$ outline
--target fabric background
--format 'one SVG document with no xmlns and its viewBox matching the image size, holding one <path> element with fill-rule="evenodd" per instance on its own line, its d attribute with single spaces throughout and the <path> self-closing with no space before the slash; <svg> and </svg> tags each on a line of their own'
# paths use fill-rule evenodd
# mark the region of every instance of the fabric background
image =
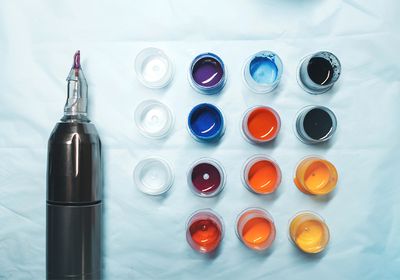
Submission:
<svg viewBox="0 0 400 280">
<path fill-rule="evenodd" d="M 400 279 L 400 147 L 399 114 L 400 94 L 399 25 L 400 1 L 325 0 L 155 1 L 12 1 L 0 0 L 0 279 L 45 279 L 45 183 L 47 141 L 53 127 L 62 115 L 66 94 L 66 78 L 76 49 L 81 49 L 84 71 L 89 84 L 90 117 L 97 127 L 103 143 L 104 159 L 104 279 L 281 279 Z M 303 56 L 318 50 L 330 50 L 340 58 L 343 67 L 341 79 L 329 93 L 318 96 L 307 95 L 296 83 L 296 66 Z M 315 257 L 302 254 L 288 241 L 287 221 L 300 210 L 314 210 L 325 218 L 330 228 L 332 238 L 327 253 Z M 306 155 L 323 155 L 337 166 L 340 177 L 337 191 L 327 198 L 309 197 L 298 191 L 292 181 L 295 165 Z M 185 241 L 185 221 L 191 213 L 199 208 L 212 208 L 224 218 L 226 233 L 218 255 L 210 258 L 194 253 Z M 277 225 L 277 238 L 272 248 L 264 254 L 258 254 L 245 248 L 235 236 L 234 223 L 238 213 L 249 206 L 260 206 L 271 212 Z M 299 109 L 309 104 L 320 104 L 331 108 L 338 116 L 338 132 L 330 144 L 316 147 L 302 144 L 293 133 L 294 118 Z M 277 91 L 264 95 L 251 93 L 242 82 L 241 68 L 247 57 L 260 50 L 272 50 L 279 54 L 285 64 L 282 79 Z M 215 52 L 223 59 L 228 70 L 228 82 L 221 95 L 207 96 L 196 93 L 187 82 L 187 71 L 192 57 L 206 51 Z M 240 172 L 245 159 L 256 153 L 268 154 L 278 162 L 283 172 L 283 182 L 277 193 L 267 197 L 257 196 L 247 191 L 241 183 Z M 283 127 L 276 142 L 264 147 L 249 145 L 240 134 L 240 119 L 246 108 L 257 104 L 270 105 L 280 113 Z M 165 198 L 142 195 L 133 185 L 132 171 L 138 160 L 151 155 L 162 156 L 174 166 L 175 183 Z M 163 49 L 173 61 L 176 72 L 171 86 L 163 90 L 150 90 L 143 87 L 134 76 L 134 58 L 141 49 L 152 46 Z M 225 113 L 227 124 L 226 134 L 218 145 L 213 146 L 196 143 L 186 131 L 186 118 L 191 107 L 201 102 L 217 104 Z M 210 199 L 195 197 L 186 186 L 186 174 L 189 164 L 204 155 L 218 159 L 227 171 L 227 187 L 218 197 Z M 170 106 L 175 116 L 174 132 L 165 141 L 151 141 L 140 135 L 133 121 L 134 108 L 144 99 L 157 99 Z"/>
</svg>

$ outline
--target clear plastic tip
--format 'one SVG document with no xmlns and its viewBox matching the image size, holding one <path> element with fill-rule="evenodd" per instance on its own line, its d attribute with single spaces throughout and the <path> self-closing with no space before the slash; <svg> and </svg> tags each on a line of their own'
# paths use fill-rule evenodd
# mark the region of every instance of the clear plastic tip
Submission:
<svg viewBox="0 0 400 280">
<path fill-rule="evenodd" d="M 73 64 L 67 78 L 68 85 L 67 88 L 67 100 L 64 109 L 64 115 L 63 120 L 68 119 L 74 118 L 78 119 L 87 120 L 88 94 L 88 86 L 80 64 L 80 51 L 78 50 L 75 54 L 73 58 Z"/>
</svg>

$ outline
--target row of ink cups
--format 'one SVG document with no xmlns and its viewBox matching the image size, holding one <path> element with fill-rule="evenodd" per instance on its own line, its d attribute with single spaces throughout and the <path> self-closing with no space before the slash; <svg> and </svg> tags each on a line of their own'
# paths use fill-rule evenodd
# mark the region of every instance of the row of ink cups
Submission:
<svg viewBox="0 0 400 280">
<path fill-rule="evenodd" d="M 300 62 L 297 72 L 297 81 L 302 88 L 309 93 L 314 94 L 320 94 L 329 90 L 340 77 L 341 69 L 341 65 L 339 60 L 333 53 L 326 51 L 318 51 L 303 58 Z M 243 67 L 243 79 L 248 88 L 254 92 L 259 93 L 265 93 L 273 91 L 279 84 L 283 70 L 283 66 L 281 58 L 275 53 L 271 51 L 260 51 L 247 59 Z M 227 78 L 227 73 L 225 65 L 222 59 L 217 55 L 213 53 L 202 53 L 194 58 L 189 68 L 188 77 L 190 85 L 197 91 L 204 94 L 215 94 L 220 92 L 224 88 Z M 146 48 L 139 53 L 135 60 L 135 68 L 137 76 L 140 82 L 147 87 L 155 89 L 166 87 L 172 80 L 174 72 L 174 68 L 172 63 L 168 56 L 161 50 L 156 48 Z"/>
<path fill-rule="evenodd" d="M 337 120 L 335 114 L 328 107 L 311 105 L 303 108 L 298 112 L 295 123 L 294 128 L 295 133 L 300 140 L 307 144 L 315 144 L 327 141 L 334 135 L 337 125 Z M 262 144 L 274 140 L 278 135 L 281 125 L 281 121 L 278 113 L 273 108 L 266 106 L 261 105 L 250 108 L 243 114 L 241 126 L 242 133 L 247 141 L 256 144 Z M 188 130 L 191 136 L 196 140 L 203 142 L 214 142 L 219 140 L 225 132 L 225 122 L 223 113 L 217 106 L 207 103 L 202 103 L 192 108 L 188 115 L 187 124 Z M 164 138 L 169 134 L 173 127 L 174 119 L 172 111 L 164 104 L 156 100 L 145 100 L 138 105 L 135 111 L 135 122 L 140 132 L 144 135 L 151 138 Z"/>
<path fill-rule="evenodd" d="M 235 225 L 235 232 L 240 241 L 248 248 L 255 251 L 264 251 L 271 247 L 276 236 L 276 227 L 272 216 L 269 212 L 262 208 L 253 207 L 243 210 L 237 217 Z M 295 246 L 305 253 L 312 254 L 316 254 L 322 252 L 328 245 L 330 238 L 330 234 L 328 226 L 322 217 L 315 213 L 310 211 L 303 211 L 296 214 L 289 222 L 289 227 L 288 231 L 289 239 Z M 196 251 L 205 254 L 209 254 L 216 251 L 224 237 L 224 225 L 222 217 L 210 209 L 202 209 L 193 213 L 189 218 L 186 224 L 186 238 L 189 245 Z"/>
<path fill-rule="evenodd" d="M 294 177 L 294 183 L 300 191 L 308 195 L 325 195 L 331 193 L 336 187 L 338 179 L 338 173 L 336 167 L 329 161 L 323 158 L 316 156 L 309 156 L 301 160 L 295 168 Z M 281 183 L 282 174 L 279 166 L 275 160 L 263 154 L 258 154 L 251 157 L 244 163 L 241 174 L 241 178 L 244 185 L 251 192 L 258 195 L 268 195 L 274 193 L 278 188 Z M 217 195 L 224 189 L 226 180 L 226 173 L 221 163 L 212 158 L 201 158 L 190 165 L 187 175 L 187 183 L 191 191 L 196 195 L 203 197 L 213 197 Z M 164 159 L 157 157 L 150 157 L 140 161 L 136 166 L 133 173 L 134 182 L 136 187 L 144 193 L 151 195 L 160 195 L 166 193 L 173 184 L 174 178 L 173 172 L 170 164 Z"/>
</svg>

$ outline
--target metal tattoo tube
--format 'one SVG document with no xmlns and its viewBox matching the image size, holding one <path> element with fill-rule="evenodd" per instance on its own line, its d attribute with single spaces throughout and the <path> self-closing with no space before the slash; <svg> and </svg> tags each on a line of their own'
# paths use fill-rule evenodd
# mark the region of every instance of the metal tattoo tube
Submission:
<svg viewBox="0 0 400 280">
<path fill-rule="evenodd" d="M 67 79 L 68 83 L 68 95 L 64 110 L 64 115 L 54 128 L 48 142 L 47 181 L 47 210 L 46 239 L 46 269 L 47 279 L 101 279 L 101 243 L 102 195 L 101 143 L 95 127 L 87 117 L 88 95 L 87 96 L 88 86 L 80 65 L 80 54 L 78 50 L 74 57 L 74 62 Z"/>
</svg>

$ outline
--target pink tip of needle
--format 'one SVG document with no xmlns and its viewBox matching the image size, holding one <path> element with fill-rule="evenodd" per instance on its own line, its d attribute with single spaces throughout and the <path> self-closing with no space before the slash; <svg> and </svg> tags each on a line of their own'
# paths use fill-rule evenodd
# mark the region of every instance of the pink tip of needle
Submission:
<svg viewBox="0 0 400 280">
<path fill-rule="evenodd" d="M 79 70 L 81 66 L 80 63 L 80 50 L 77 50 L 74 56 L 74 59 L 73 68 L 75 71 L 75 76 L 78 76 L 79 74 Z"/>
<path fill-rule="evenodd" d="M 79 69 L 81 67 L 80 62 L 80 50 L 77 50 L 74 56 L 74 61 L 73 68 L 75 69 Z"/>
</svg>

